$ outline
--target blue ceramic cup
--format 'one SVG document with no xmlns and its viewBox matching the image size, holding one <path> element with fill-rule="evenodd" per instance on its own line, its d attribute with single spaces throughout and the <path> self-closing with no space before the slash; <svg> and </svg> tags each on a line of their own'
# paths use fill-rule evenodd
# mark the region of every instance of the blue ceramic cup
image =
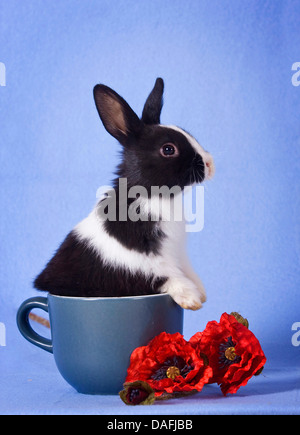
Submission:
<svg viewBox="0 0 300 435">
<path fill-rule="evenodd" d="M 182 332 L 183 324 L 183 310 L 166 294 L 116 298 L 84 298 L 55 296 L 49 294 L 48 298 L 37 297 L 26 300 L 19 308 L 17 316 L 17 325 L 22 335 L 31 343 L 53 354 L 59 371 L 65 380 L 79 392 L 87 394 L 115 394 L 120 391 L 125 380 L 132 351 L 137 347 L 145 345 L 158 334 L 164 331 L 169 333 Z M 29 314 L 33 308 L 39 308 L 49 313 L 51 329 L 51 340 L 42 337 L 33 330 L 29 322 Z"/>
</svg>

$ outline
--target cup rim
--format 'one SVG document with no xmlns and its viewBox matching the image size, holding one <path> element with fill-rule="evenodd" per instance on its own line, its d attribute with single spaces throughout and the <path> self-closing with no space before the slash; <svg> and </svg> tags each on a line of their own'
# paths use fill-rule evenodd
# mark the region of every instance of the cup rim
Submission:
<svg viewBox="0 0 300 435">
<path fill-rule="evenodd" d="M 50 293 L 49 292 L 48 297 L 60 299 L 71 300 L 95 301 L 96 300 L 122 300 L 127 299 L 134 300 L 147 299 L 159 297 L 166 297 L 166 296 L 170 297 L 170 295 L 166 293 L 153 294 L 147 295 L 126 296 L 118 297 L 87 297 L 67 296 L 54 295 Z"/>
</svg>

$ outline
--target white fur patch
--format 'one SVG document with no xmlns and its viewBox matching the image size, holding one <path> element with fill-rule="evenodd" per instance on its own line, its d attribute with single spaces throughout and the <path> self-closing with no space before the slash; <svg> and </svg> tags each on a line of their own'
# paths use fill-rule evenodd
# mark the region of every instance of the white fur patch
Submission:
<svg viewBox="0 0 300 435">
<path fill-rule="evenodd" d="M 131 249 L 127 248 L 116 239 L 108 234 L 105 229 L 104 224 L 97 215 L 97 208 L 95 208 L 88 217 L 83 220 L 74 228 L 74 232 L 80 240 L 88 244 L 89 247 L 93 248 L 96 253 L 100 254 L 103 261 L 111 267 L 119 267 L 124 268 L 133 273 L 141 272 L 148 276 L 153 275 L 157 277 L 167 276 L 176 273 L 176 269 L 180 263 L 178 256 L 182 250 L 182 242 L 184 242 L 185 233 L 184 222 L 160 222 L 161 229 L 168 236 L 164 238 L 160 255 L 156 255 L 152 253 L 147 255 Z"/>
</svg>

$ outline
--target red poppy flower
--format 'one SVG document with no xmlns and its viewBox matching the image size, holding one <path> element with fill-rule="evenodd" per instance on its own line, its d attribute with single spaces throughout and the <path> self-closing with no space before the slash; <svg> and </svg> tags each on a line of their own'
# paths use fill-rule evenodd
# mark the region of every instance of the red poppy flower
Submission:
<svg viewBox="0 0 300 435">
<path fill-rule="evenodd" d="M 204 385 L 209 382 L 212 375 L 212 369 L 204 363 L 203 359 L 197 353 L 191 344 L 186 341 L 180 333 L 170 334 L 163 332 L 152 340 L 147 346 L 140 347 L 134 350 L 131 356 L 130 363 L 127 374 L 126 382 L 141 381 L 147 382 L 154 390 L 156 397 L 166 393 L 201 391 Z"/>
<path fill-rule="evenodd" d="M 254 375 L 261 371 L 266 362 L 266 358 L 262 350 L 259 342 L 252 332 L 244 325 L 237 321 L 234 316 L 226 313 L 221 315 L 220 323 L 213 321 L 208 323 L 205 330 L 201 333 L 196 333 L 190 340 L 198 354 L 205 354 L 213 371 L 213 377 L 209 383 L 217 382 L 221 387 L 223 394 L 234 393 L 242 386 L 246 385 L 249 379 Z"/>
</svg>

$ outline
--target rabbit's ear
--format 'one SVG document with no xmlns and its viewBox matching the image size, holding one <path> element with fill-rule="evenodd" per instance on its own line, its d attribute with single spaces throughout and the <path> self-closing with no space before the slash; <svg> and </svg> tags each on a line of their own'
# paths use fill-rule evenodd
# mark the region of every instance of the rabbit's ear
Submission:
<svg viewBox="0 0 300 435">
<path fill-rule="evenodd" d="M 94 97 L 97 109 L 104 126 L 108 132 L 120 142 L 124 145 L 126 143 L 128 138 L 137 134 L 141 127 L 141 122 L 138 117 L 123 98 L 110 88 L 104 85 L 99 84 L 94 87 Z"/>
<path fill-rule="evenodd" d="M 163 99 L 164 83 L 162 78 L 157 78 L 155 85 L 153 89 L 147 99 L 143 111 L 142 116 L 142 120 L 144 123 L 149 125 L 154 124 L 160 124 L 160 116 L 163 104 Z"/>
</svg>

